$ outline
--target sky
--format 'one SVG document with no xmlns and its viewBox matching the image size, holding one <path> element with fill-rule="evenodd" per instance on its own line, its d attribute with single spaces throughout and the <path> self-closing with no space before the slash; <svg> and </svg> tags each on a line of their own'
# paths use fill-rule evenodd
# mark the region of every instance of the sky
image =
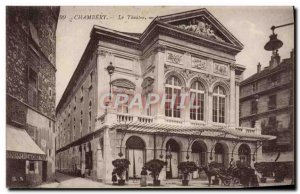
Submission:
<svg viewBox="0 0 300 194">
<path fill-rule="evenodd" d="M 56 103 L 57 105 L 71 77 L 74 72 L 90 38 L 89 36 L 93 25 L 98 25 L 118 31 L 142 33 L 154 18 L 158 16 L 198 9 L 203 7 L 192 6 L 167 7 L 165 6 L 157 7 L 83 7 L 62 6 L 61 9 L 56 34 L 57 41 L 56 44 L 56 64 L 57 68 L 56 79 Z M 231 7 L 227 6 L 223 7 L 216 7 L 204 6 L 228 30 L 244 45 L 244 49 L 236 56 L 236 63 L 244 65 L 246 69 L 244 73 L 244 79 L 256 73 L 256 67 L 259 61 L 262 65 L 262 68 L 268 66 L 272 52 L 264 50 L 265 43 L 269 41 L 269 37 L 272 33 L 270 29 L 274 24 L 276 26 L 288 23 L 294 22 L 293 7 Z M 282 48 L 279 49 L 279 53 L 282 59 L 290 57 L 290 53 L 294 46 L 294 26 L 286 26 L 288 27 L 279 28 L 275 30 L 280 40 L 284 43 Z M 105 15 L 105 18 L 89 19 L 79 18 L 87 15 Z M 132 19 L 142 15 L 145 18 Z"/>
</svg>

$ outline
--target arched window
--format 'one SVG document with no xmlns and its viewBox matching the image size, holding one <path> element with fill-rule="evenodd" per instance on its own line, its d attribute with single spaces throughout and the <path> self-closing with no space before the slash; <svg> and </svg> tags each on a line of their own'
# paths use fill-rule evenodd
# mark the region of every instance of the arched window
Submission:
<svg viewBox="0 0 300 194">
<path fill-rule="evenodd" d="M 204 93 L 205 91 L 203 86 L 198 80 L 191 85 L 190 96 L 191 101 L 190 108 L 190 119 L 195 120 L 204 120 Z"/>
<path fill-rule="evenodd" d="M 181 88 L 182 84 L 178 77 L 174 76 L 170 76 L 166 81 L 165 91 L 166 95 L 165 110 L 165 114 L 167 117 L 171 117 L 180 118 L 181 114 L 180 113 L 180 107 L 179 109 L 181 99 L 180 96 L 181 92 Z M 172 100 L 174 97 L 175 101 L 175 102 L 173 106 L 172 105 Z"/>
<path fill-rule="evenodd" d="M 220 86 L 218 86 L 214 88 L 213 93 L 213 122 L 221 123 L 225 123 L 225 104 L 226 94 L 224 88 Z"/>
</svg>

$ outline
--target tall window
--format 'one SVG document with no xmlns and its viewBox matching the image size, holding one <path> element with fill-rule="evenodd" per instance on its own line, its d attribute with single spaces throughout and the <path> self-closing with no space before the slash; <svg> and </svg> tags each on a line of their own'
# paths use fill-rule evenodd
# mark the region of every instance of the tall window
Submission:
<svg viewBox="0 0 300 194">
<path fill-rule="evenodd" d="M 33 69 L 29 68 L 28 79 L 28 101 L 29 105 L 34 106 L 32 107 L 37 107 L 37 94 L 38 78 L 37 74 Z"/>
<path fill-rule="evenodd" d="M 179 110 L 180 102 L 180 96 L 182 83 L 181 82 L 178 78 L 174 76 L 170 76 L 166 81 L 165 93 L 166 93 L 165 111 L 165 115 L 168 117 L 171 117 L 180 118 L 180 108 Z M 175 98 L 175 102 L 172 107 L 172 99 Z"/>
<path fill-rule="evenodd" d="M 276 108 L 276 94 L 274 95 L 269 96 L 269 100 L 268 105 L 269 110 L 277 109 Z"/>
<path fill-rule="evenodd" d="M 80 138 L 82 136 L 83 122 L 83 111 L 81 111 L 80 124 Z"/>
<path fill-rule="evenodd" d="M 152 114 L 152 108 L 150 102 L 146 110 L 147 116 L 151 116 Z M 146 99 L 150 101 L 151 100 L 150 96 L 151 98 L 150 93 L 146 94 L 147 98 Z"/>
<path fill-rule="evenodd" d="M 75 136 L 76 124 L 76 120 L 74 116 L 73 129 L 73 141 L 75 140 Z"/>
<path fill-rule="evenodd" d="M 195 82 L 191 85 L 190 99 L 191 99 L 190 117 L 190 119 L 195 120 L 204 120 L 204 93 L 205 91 L 203 86 L 199 81 Z"/>
<path fill-rule="evenodd" d="M 90 133 L 91 130 L 92 116 L 91 114 L 92 112 L 91 113 L 92 107 L 92 103 L 90 100 L 89 105 L 89 128 L 88 126 L 89 130 Z"/>
<path fill-rule="evenodd" d="M 258 88 L 258 84 L 259 83 L 255 82 L 252 84 L 252 88 L 253 92 L 256 92 Z"/>
<path fill-rule="evenodd" d="M 226 96 L 224 88 L 220 87 L 222 86 L 217 86 L 213 91 L 213 122 L 224 123 L 225 123 L 225 102 Z"/>
<path fill-rule="evenodd" d="M 251 114 L 256 114 L 258 110 L 257 107 L 258 104 L 256 100 L 252 100 L 251 103 Z"/>
</svg>

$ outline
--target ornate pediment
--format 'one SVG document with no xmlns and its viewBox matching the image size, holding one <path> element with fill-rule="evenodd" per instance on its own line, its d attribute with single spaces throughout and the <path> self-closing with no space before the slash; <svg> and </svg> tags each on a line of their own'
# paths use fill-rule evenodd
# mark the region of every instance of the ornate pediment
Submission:
<svg viewBox="0 0 300 194">
<path fill-rule="evenodd" d="M 224 42 L 229 42 L 225 36 L 207 19 L 206 18 L 205 16 L 200 16 L 200 17 L 178 21 L 169 24 L 176 26 L 180 29 L 199 35 L 210 39 L 219 41 Z"/>
<path fill-rule="evenodd" d="M 184 12 L 167 15 L 158 17 L 157 19 L 159 22 L 167 24 L 173 26 L 182 31 L 210 40 L 214 41 L 217 43 L 227 43 L 241 50 L 243 47 L 242 43 L 237 40 L 207 9 L 203 8 L 201 9 Z"/>
</svg>

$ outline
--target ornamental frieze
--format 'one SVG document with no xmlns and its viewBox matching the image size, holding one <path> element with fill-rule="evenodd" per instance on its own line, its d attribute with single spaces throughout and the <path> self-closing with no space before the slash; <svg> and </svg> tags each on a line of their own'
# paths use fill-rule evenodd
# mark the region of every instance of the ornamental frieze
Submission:
<svg viewBox="0 0 300 194">
<path fill-rule="evenodd" d="M 205 71 L 207 70 L 207 60 L 199 58 L 193 57 L 192 60 L 192 67 L 198 69 Z"/>
<path fill-rule="evenodd" d="M 214 73 L 222 75 L 226 75 L 227 77 L 228 73 L 228 69 L 227 65 L 215 62 L 214 63 Z"/>
<path fill-rule="evenodd" d="M 176 64 L 182 64 L 182 60 L 183 54 L 178 53 L 170 51 L 167 51 L 166 55 L 167 59 L 165 59 L 169 62 Z"/>
</svg>

